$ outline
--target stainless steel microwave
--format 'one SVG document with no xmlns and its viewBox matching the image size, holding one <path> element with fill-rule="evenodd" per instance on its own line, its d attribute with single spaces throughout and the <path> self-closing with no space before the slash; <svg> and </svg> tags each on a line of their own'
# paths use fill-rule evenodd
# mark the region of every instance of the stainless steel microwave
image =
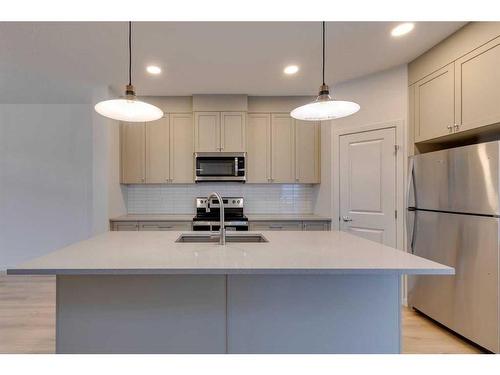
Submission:
<svg viewBox="0 0 500 375">
<path fill-rule="evenodd" d="M 231 181 L 246 182 L 246 153 L 244 152 L 235 153 L 229 152 L 202 152 L 198 153 L 195 153 L 195 182 L 208 181 Z"/>
</svg>

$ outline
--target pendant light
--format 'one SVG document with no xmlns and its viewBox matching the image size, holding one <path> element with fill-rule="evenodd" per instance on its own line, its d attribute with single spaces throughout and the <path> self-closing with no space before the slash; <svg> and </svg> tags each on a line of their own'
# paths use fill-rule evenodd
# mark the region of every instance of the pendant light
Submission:
<svg viewBox="0 0 500 375">
<path fill-rule="evenodd" d="M 294 109 L 291 113 L 292 117 L 299 120 L 314 121 L 319 121 L 336 119 L 348 116 L 357 112 L 361 107 L 356 103 L 348 101 L 341 101 L 332 99 L 329 92 L 329 88 L 325 83 L 325 23 L 323 20 L 322 25 L 322 40 L 323 44 L 322 49 L 322 74 L 323 82 L 320 87 L 318 96 L 313 102 Z"/>
<path fill-rule="evenodd" d="M 141 101 L 137 99 L 134 88 L 132 84 L 131 73 L 132 58 L 131 47 L 131 22 L 129 22 L 128 26 L 129 66 L 129 81 L 127 86 L 126 84 L 125 96 L 122 98 L 103 101 L 96 104 L 95 107 L 96 112 L 106 117 L 116 120 L 128 122 L 145 122 L 157 120 L 163 117 L 163 111 L 155 106 Z"/>
</svg>

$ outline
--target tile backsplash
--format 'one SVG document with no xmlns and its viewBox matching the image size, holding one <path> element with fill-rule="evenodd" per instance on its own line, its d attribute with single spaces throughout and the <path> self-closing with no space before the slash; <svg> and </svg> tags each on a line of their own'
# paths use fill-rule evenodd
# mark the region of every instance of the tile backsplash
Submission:
<svg viewBox="0 0 500 375">
<path fill-rule="evenodd" d="M 286 214 L 297 213 L 304 214 L 313 212 L 313 200 L 314 194 L 312 185 L 287 184 L 252 184 L 230 183 L 202 183 L 198 184 L 160 185 L 129 185 L 125 190 L 128 213 L 135 213 L 156 214 L 163 213 L 170 214 L 195 213 L 194 199 L 199 196 L 206 196 L 213 191 L 217 191 L 223 196 L 241 196 L 245 198 L 245 212 L 256 214 L 268 213 L 273 214 Z"/>
</svg>

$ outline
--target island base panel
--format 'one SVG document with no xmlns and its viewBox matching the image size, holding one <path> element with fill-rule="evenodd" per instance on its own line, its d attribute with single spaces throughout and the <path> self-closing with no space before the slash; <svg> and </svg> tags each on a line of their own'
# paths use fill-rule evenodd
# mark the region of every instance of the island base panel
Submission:
<svg viewBox="0 0 500 375">
<path fill-rule="evenodd" d="M 226 353 L 226 329 L 225 276 L 165 275 L 163 276 L 57 276 L 56 345 L 56 353 Z"/>
<path fill-rule="evenodd" d="M 400 275 L 349 275 L 281 276 L 277 275 L 261 276 L 241 276 L 229 276 L 228 285 L 228 348 L 231 353 L 400 353 Z"/>
<path fill-rule="evenodd" d="M 57 276 L 57 335 L 56 348 L 58 353 L 398 353 L 400 349 L 400 276 L 396 275 L 205 275 L 77 276 Z"/>
</svg>

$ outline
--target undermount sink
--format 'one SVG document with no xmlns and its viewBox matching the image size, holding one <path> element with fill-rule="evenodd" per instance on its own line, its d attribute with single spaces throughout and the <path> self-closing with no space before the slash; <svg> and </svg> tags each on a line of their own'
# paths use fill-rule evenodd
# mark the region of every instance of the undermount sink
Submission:
<svg viewBox="0 0 500 375">
<path fill-rule="evenodd" d="M 184 243 L 214 243 L 219 242 L 219 234 L 203 233 L 182 233 L 175 242 Z M 226 242 L 254 243 L 258 243 L 269 242 L 262 234 L 232 233 L 226 233 Z"/>
</svg>

